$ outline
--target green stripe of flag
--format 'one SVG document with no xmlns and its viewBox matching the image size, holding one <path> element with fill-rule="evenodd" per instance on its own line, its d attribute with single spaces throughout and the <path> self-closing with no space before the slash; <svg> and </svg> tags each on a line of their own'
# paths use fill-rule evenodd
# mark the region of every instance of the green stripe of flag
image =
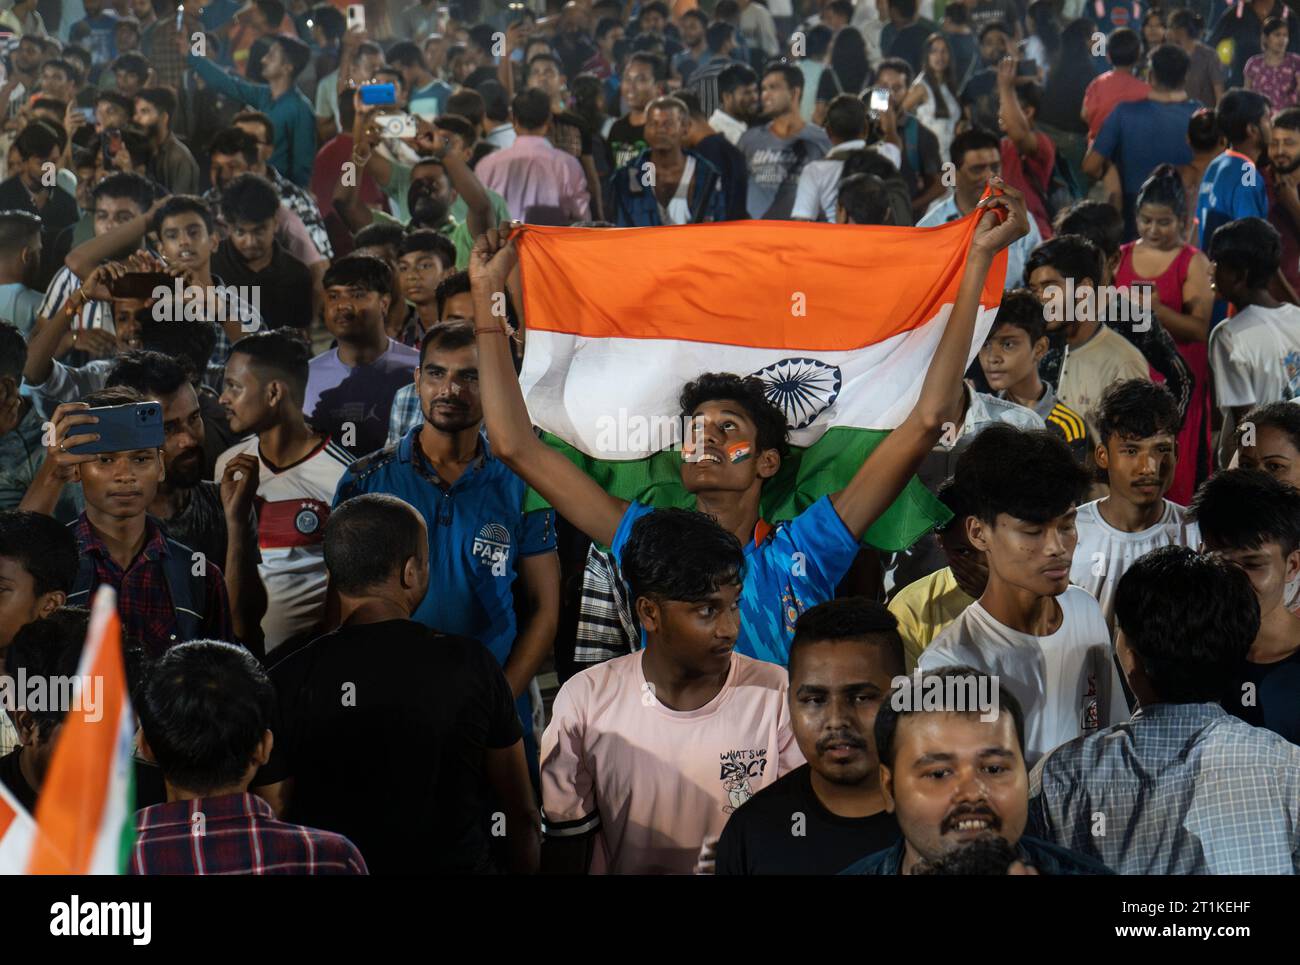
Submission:
<svg viewBox="0 0 1300 965">
<path fill-rule="evenodd" d="M 792 519 L 822 497 L 843 488 L 888 431 L 834 426 L 809 448 L 793 447 L 777 475 L 764 484 L 760 506 L 763 518 L 773 523 Z M 694 508 L 695 498 L 682 487 L 680 472 L 682 456 L 680 450 L 664 450 L 644 459 L 631 461 L 605 461 L 584 454 L 551 433 L 542 432 L 543 441 L 560 451 L 609 493 L 624 500 L 637 501 L 659 508 Z M 896 500 L 868 531 L 862 542 L 883 551 L 903 551 L 952 515 L 914 476 Z M 531 488 L 525 499 L 525 512 L 549 505 Z"/>
</svg>

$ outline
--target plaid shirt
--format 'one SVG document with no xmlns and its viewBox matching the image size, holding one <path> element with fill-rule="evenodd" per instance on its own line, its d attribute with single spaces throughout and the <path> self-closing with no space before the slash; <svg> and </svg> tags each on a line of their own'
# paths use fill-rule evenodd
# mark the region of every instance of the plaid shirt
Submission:
<svg viewBox="0 0 1300 965">
<path fill-rule="evenodd" d="M 71 526 L 81 555 L 91 557 L 93 565 L 90 599 L 98 586 L 106 584 L 115 589 L 124 633 L 138 640 L 150 656 L 157 656 L 179 641 L 175 611 L 161 561 L 172 554 L 162 529 L 153 518 L 146 518 L 145 545 L 125 571 L 114 561 L 106 544 L 94 531 L 83 511 Z M 228 598 L 221 570 L 215 562 L 208 560 L 203 576 L 206 589 L 199 637 L 226 641 L 233 640 Z"/>
<path fill-rule="evenodd" d="M 1253 727 L 1223 710 L 1217 703 L 1161 704 L 1139 708 L 1130 721 L 1069 742 L 1048 753 L 1030 773 L 1029 833 L 1100 860 L 1121 874 L 1291 874 L 1300 872 L 1300 748 L 1271 731 Z"/>
<path fill-rule="evenodd" d="M 634 618 L 628 592 L 612 553 L 600 550 L 593 542 L 589 550 L 584 570 L 575 640 L 574 662 L 578 664 L 596 664 L 640 649 L 640 634 Z"/>
<path fill-rule="evenodd" d="M 391 407 L 388 434 L 386 439 L 385 448 L 394 448 L 413 427 L 423 424 L 423 415 L 420 408 L 420 401 L 416 385 L 412 382 L 399 389 L 395 396 Z"/>
<path fill-rule="evenodd" d="M 142 809 L 136 813 L 136 839 L 131 853 L 130 873 L 138 875 L 207 875 L 214 874 L 291 875 L 360 875 L 369 873 L 360 852 L 345 836 L 279 821 L 265 800 L 248 793 L 163 803 Z"/>
</svg>

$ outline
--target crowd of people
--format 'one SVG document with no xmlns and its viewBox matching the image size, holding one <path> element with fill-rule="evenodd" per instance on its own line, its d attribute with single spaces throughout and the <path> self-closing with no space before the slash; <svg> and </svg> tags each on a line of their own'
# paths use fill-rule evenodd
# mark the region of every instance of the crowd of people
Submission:
<svg viewBox="0 0 1300 965">
<path fill-rule="evenodd" d="M 76 673 L 97 588 L 116 590 L 137 732 L 132 873 L 1291 874 L 1300 869 L 1300 23 L 1282 1 L 880 0 L 596 0 L 319 3 L 279 0 L 2 0 L 0 16 L 0 659 L 9 678 Z M 759 495 L 790 453 L 791 412 L 753 375 L 656 372 L 695 431 L 679 469 L 693 509 L 618 498 L 535 430 L 519 379 L 528 334 L 514 222 L 597 231 L 756 220 L 927 229 L 974 215 L 960 286 L 914 407 L 840 488 L 775 526 L 762 518 Z M 0 713 L 0 784 L 33 811 L 67 712 L 16 697 Z M 867 531 L 916 478 L 951 517 L 904 551 L 873 549 Z M 1005 289 L 991 329 L 979 329 L 981 291 L 1005 261 Z M 155 437 L 117 416 L 124 408 L 162 424 Z"/>
</svg>

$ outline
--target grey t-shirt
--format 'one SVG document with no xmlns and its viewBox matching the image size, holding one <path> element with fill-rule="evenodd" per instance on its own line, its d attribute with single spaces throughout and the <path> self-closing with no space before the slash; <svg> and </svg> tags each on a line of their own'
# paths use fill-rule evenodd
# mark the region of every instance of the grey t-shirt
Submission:
<svg viewBox="0 0 1300 965">
<path fill-rule="evenodd" d="M 823 158 L 832 148 L 823 128 L 807 123 L 792 138 L 781 138 L 774 135 L 769 124 L 751 128 L 739 139 L 738 147 L 745 157 L 749 175 L 747 201 L 747 210 L 752 219 L 790 219 L 793 208 L 800 174 L 806 164 Z"/>
<path fill-rule="evenodd" d="M 1185 82 L 1185 88 L 1190 98 L 1212 107 L 1215 103 L 1214 83 L 1217 79 L 1221 86 L 1225 84 L 1224 69 L 1214 49 L 1198 41 L 1190 56 L 1188 69 Z"/>
</svg>

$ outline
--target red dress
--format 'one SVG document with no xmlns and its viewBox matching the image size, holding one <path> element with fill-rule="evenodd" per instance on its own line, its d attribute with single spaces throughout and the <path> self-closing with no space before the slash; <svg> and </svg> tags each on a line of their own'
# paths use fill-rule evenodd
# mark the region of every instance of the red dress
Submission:
<svg viewBox="0 0 1300 965">
<path fill-rule="evenodd" d="M 1167 495 L 1168 499 L 1181 505 L 1189 503 L 1198 484 L 1209 476 L 1212 449 L 1210 419 L 1211 415 L 1210 378 L 1207 343 L 1185 341 L 1170 333 L 1195 382 L 1182 429 L 1178 435 L 1178 461 L 1173 484 Z M 1118 286 L 1128 286 L 1141 281 L 1153 282 L 1161 304 L 1183 313 L 1183 287 L 1187 278 L 1190 264 L 1198 249 L 1191 245 L 1184 245 L 1170 265 L 1156 278 L 1146 278 L 1137 274 L 1133 266 L 1133 250 L 1135 241 L 1123 245 L 1114 283 Z"/>
</svg>

